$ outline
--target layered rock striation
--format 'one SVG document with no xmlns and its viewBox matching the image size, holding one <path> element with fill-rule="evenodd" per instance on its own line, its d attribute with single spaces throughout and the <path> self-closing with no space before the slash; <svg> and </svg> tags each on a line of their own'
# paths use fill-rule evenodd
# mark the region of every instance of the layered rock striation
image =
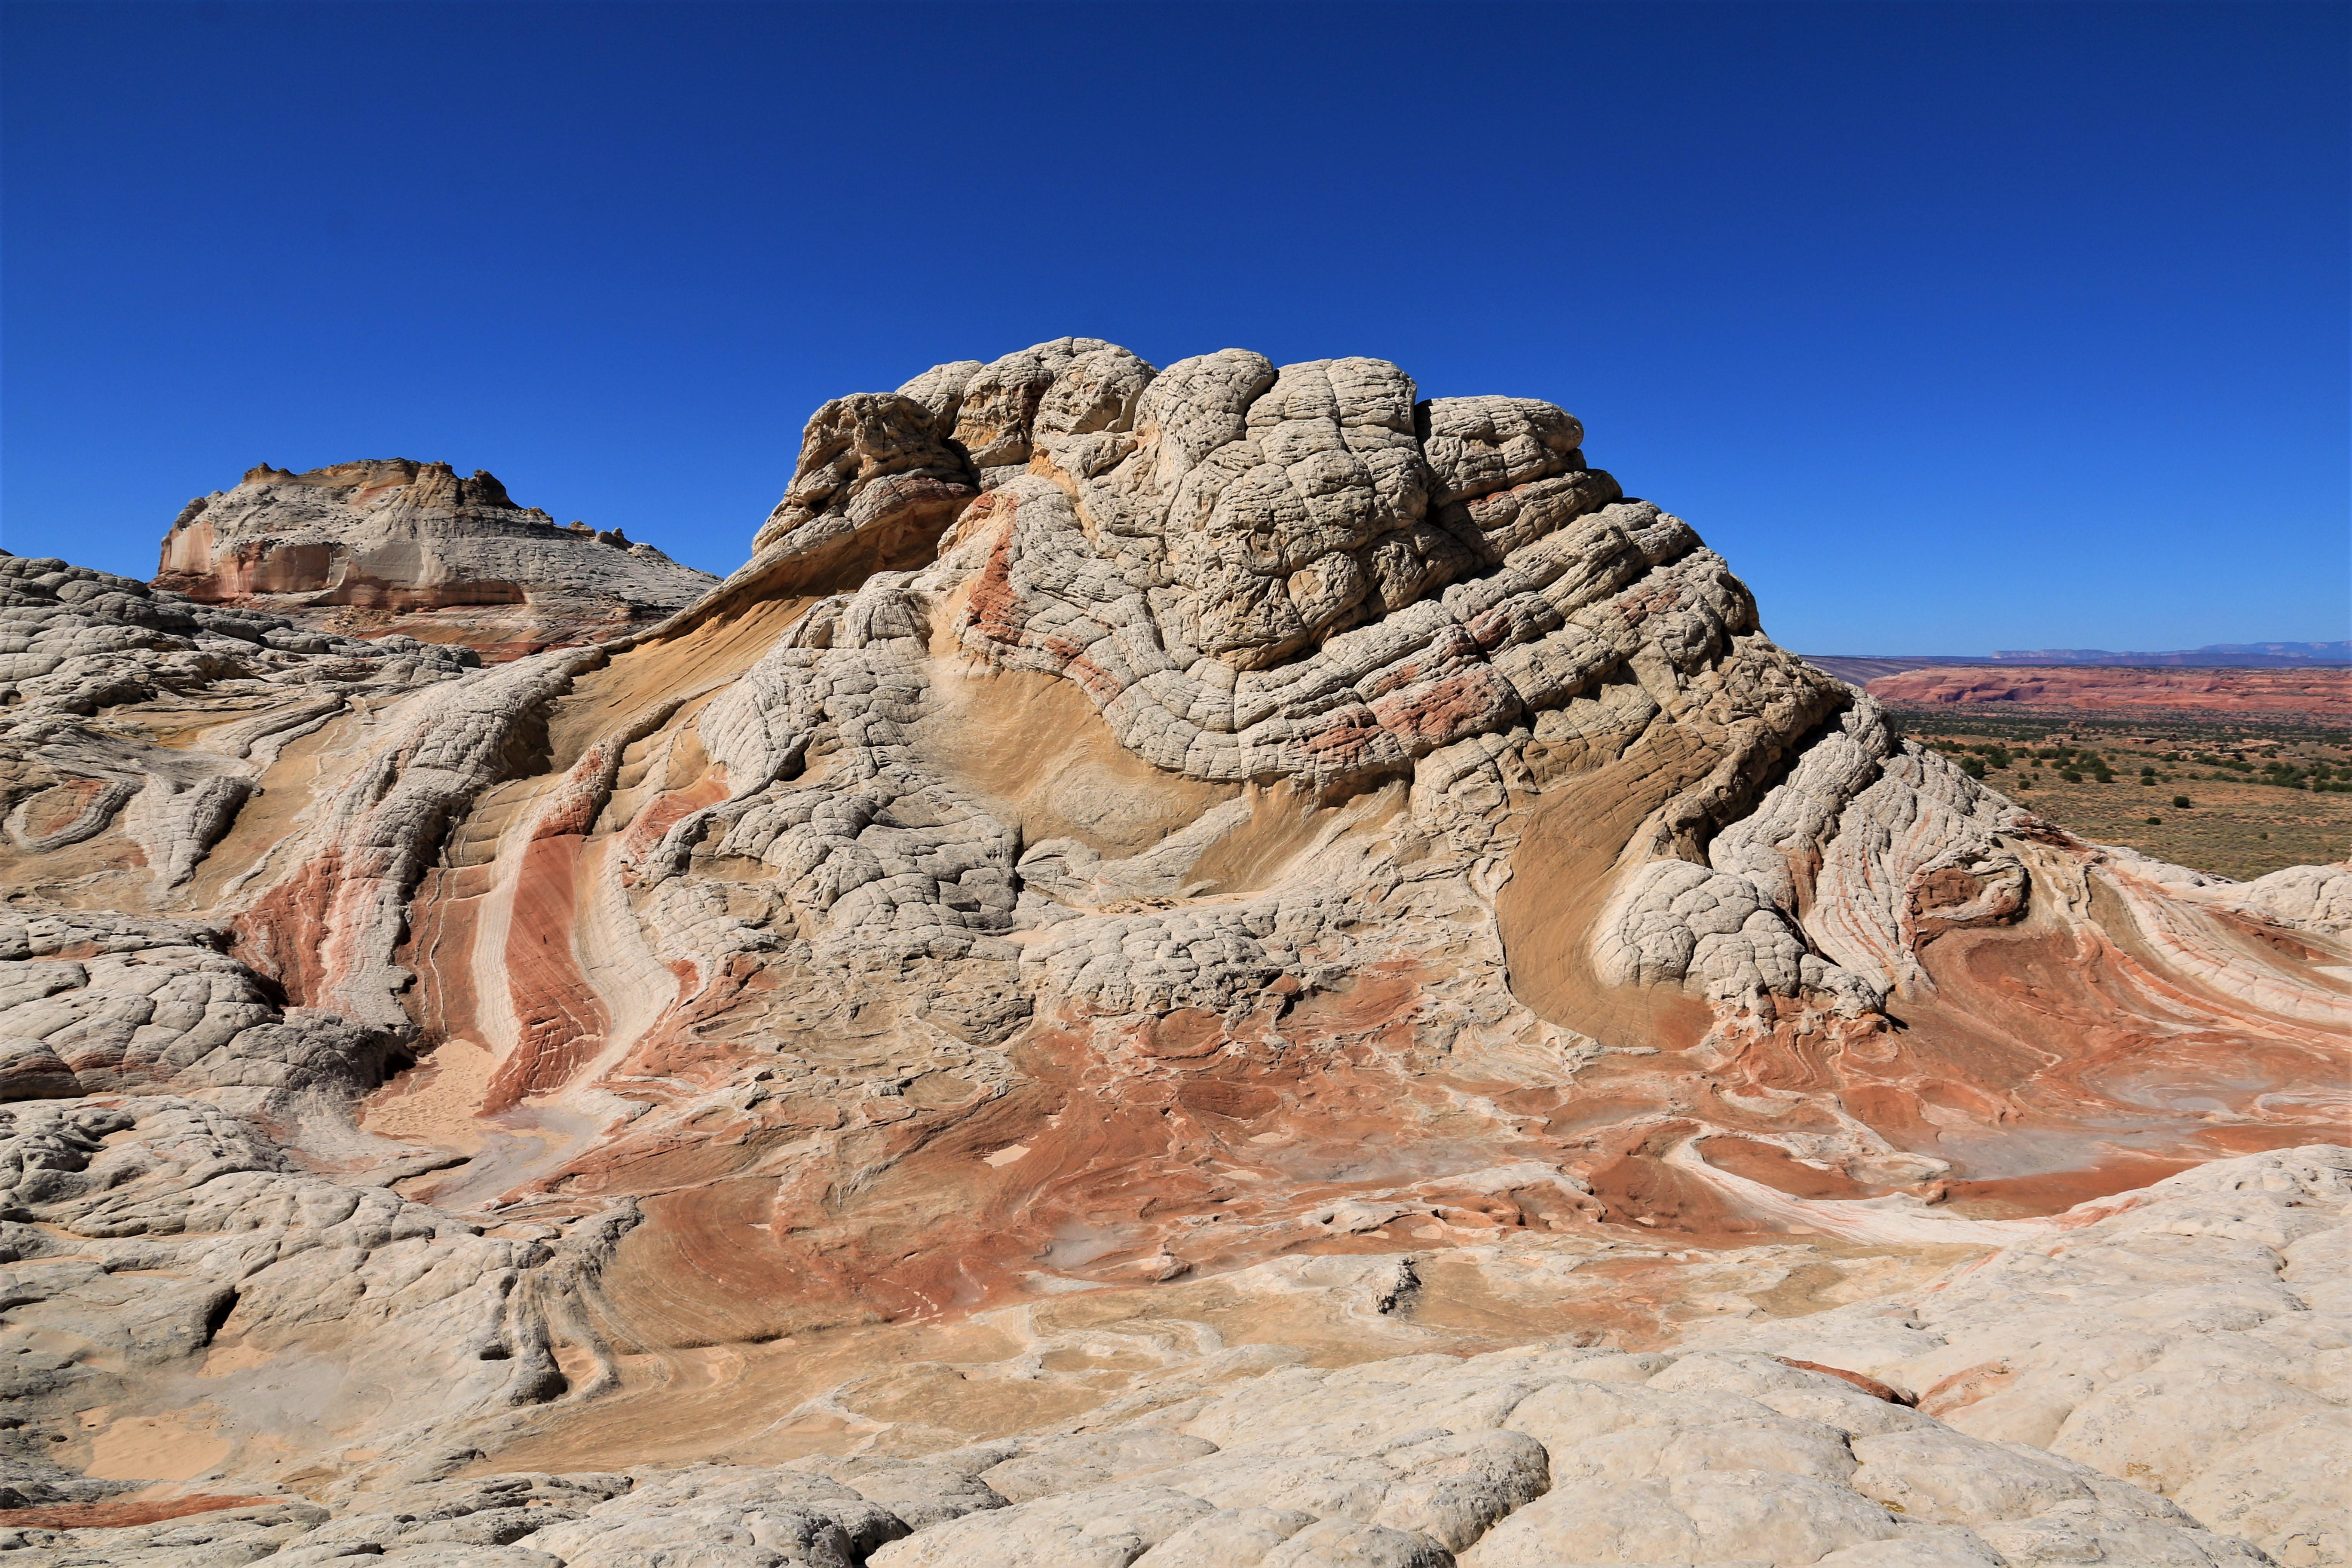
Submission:
<svg viewBox="0 0 2352 1568">
<path fill-rule="evenodd" d="M 156 585 L 205 602 L 244 605 L 284 615 L 321 629 L 366 636 L 394 633 L 467 645 L 494 658 L 615 637 L 690 604 L 716 580 L 615 531 L 557 525 L 543 510 L 517 505 L 496 478 L 482 470 L 461 478 L 447 464 L 382 459 L 337 464 L 299 474 L 261 464 L 234 488 L 192 500 L 163 539 Z"/>
<path fill-rule="evenodd" d="M 2302 719 L 2340 724 L 2352 716 L 2352 669 L 2159 669 L 2107 668 L 1916 668 L 1869 680 L 1871 695 L 1895 707 L 1930 709 L 1999 704 L 2027 710 L 2080 710 L 2139 713 L 2189 712 Z"/>
<path fill-rule="evenodd" d="M 617 1564 L 706 1540 L 726 1563 L 1937 1563 L 2343 1561 L 2286 1440 L 2242 1423 L 2212 1482 L 2081 1414 L 2198 1335 L 2325 1317 L 2343 1156 L 2264 1152 L 2340 1141 L 2352 868 L 2299 868 L 2243 886 L 2078 840 L 1890 731 L 1875 701 L 1777 647 L 1746 589 L 1689 525 L 1591 465 L 1572 416 L 1524 398 L 1424 398 L 1396 365 L 1217 353 L 1160 369 L 1109 343 L 1070 338 L 826 404 L 746 566 L 661 623 L 481 668 L 398 638 L 360 645 L 47 563 L 20 563 L 21 716 L 0 740 L 13 925 L 0 929 L 0 1026 L 23 1171 L 21 1500 L 54 1510 L 206 1506 L 85 1545 L 64 1513 L 18 1547 Z M 2020 1282 L 2098 1236 L 2013 1373 L 2037 1415 L 1979 1429 L 1882 1396 L 1990 1358 L 1969 1268 Z M 1769 1333 L 1895 1291 L 1918 1326 L 1848 1355 Z M 2129 1348 L 2063 1298 L 2119 1300 L 2161 1274 L 2173 1296 Z M 2238 1360 L 2336 1410 L 2342 1388 L 2276 1367 L 2301 1342 L 2283 1329 Z M 2099 1371 L 2058 1385 L 2072 1344 Z"/>
<path fill-rule="evenodd" d="M 1700 1337 L 1682 1349 L 1629 1352 L 1558 1337 L 1478 1354 L 1390 1354 L 1343 1366 L 1176 1366 L 1088 1418 L 912 1454 L 879 1449 L 782 1463 L 498 1472 L 327 1488 L 320 1499 L 218 1497 L 205 1512 L 138 1524 L 76 1526 L 71 1504 L 0 1513 L 0 1552 L 28 1564 L 388 1561 L 494 1568 L 625 1568 L 677 1560 L 824 1568 L 1134 1563 L 1142 1568 L 1258 1568 L 1325 1563 L 1486 1566 L 1587 1563 L 2007 1564 L 2126 1563 L 2206 1567 L 2340 1559 L 2346 1521 L 2325 1471 L 2342 1437 L 2345 1388 L 2310 1356 L 2314 1310 L 2342 1291 L 2352 1151 L 2324 1148 L 2241 1159 L 2084 1208 L 1916 1293 Z M 102 1183 L 100 1155 L 41 1194 L 101 1255 L 152 1256 L 157 1245 L 138 1184 L 102 1205 L 80 1194 Z M 285 1300 L 282 1261 L 255 1274 L 254 1331 Z M 314 1284 L 317 1309 L 356 1298 L 381 1252 L 356 1277 Z M 328 1228 L 399 1230 L 362 1205 L 319 1217 Z M 457 1319 L 439 1341 L 444 1358 L 495 1330 Z M 166 1110 L 175 1150 L 199 1119 Z M 451 1246 L 412 1221 L 405 1247 Z M 408 1316 L 463 1311 L 461 1291 Z M 1995 1343 L 2002 1301 L 2023 1318 Z M 2196 1321 L 2226 1302 L 2227 1327 Z"/>
</svg>

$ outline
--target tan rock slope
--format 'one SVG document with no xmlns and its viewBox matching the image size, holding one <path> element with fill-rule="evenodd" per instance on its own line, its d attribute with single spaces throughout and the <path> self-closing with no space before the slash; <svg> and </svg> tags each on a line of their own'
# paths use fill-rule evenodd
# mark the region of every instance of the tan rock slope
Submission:
<svg viewBox="0 0 2352 1568">
<path fill-rule="evenodd" d="M 47 562 L 5 558 L 8 917 L 0 932 L 0 1070 L 9 1084 L 11 1461 L 27 1562 L 876 1563 L 1776 1563 L 2343 1562 L 2350 1542 L 2307 1453 L 2342 1413 L 2344 1152 L 2343 1134 L 2352 867 L 2299 868 L 2242 885 L 2076 840 L 1887 731 L 1875 702 L 1773 646 L 1746 590 L 1687 525 L 1588 464 L 1574 417 L 1527 399 L 1423 399 L 1397 366 L 1217 353 L 1159 370 L 1110 344 L 1072 338 L 826 405 L 746 567 L 658 626 L 478 669 L 401 638 L 358 645 Z"/>
<path fill-rule="evenodd" d="M 309 627 L 358 636 L 410 635 L 427 641 L 463 643 L 495 659 L 615 637 L 692 603 L 717 581 L 614 531 L 558 526 L 544 511 L 514 504 L 499 480 L 483 470 L 461 479 L 446 464 L 383 459 L 333 465 L 299 474 L 261 465 L 233 489 L 196 498 L 177 517 L 163 543 L 156 586 L 209 603 L 237 605 L 279 614 Z"/>
</svg>

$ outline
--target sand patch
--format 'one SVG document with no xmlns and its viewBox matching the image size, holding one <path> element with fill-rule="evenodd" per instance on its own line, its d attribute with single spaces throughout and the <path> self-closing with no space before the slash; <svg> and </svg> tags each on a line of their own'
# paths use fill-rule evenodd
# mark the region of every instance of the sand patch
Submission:
<svg viewBox="0 0 2352 1568">
<path fill-rule="evenodd" d="M 383 1137 L 465 1152 L 480 1149 L 485 1136 L 474 1118 L 485 1099 L 496 1063 L 494 1052 L 472 1040 L 456 1037 L 444 1042 L 416 1066 L 394 1077 L 368 1100 L 361 1119 L 362 1129 Z"/>
<path fill-rule="evenodd" d="M 205 1472 L 229 1457 L 235 1445 L 213 1428 L 209 1420 L 191 1411 L 116 1419 L 91 1439 L 91 1459 L 85 1473 L 97 1479 L 186 1480 Z"/>
<path fill-rule="evenodd" d="M 270 1353 L 252 1345 L 224 1345 L 216 1342 L 208 1347 L 205 1362 L 197 1375 L 204 1378 L 219 1378 L 268 1364 L 272 1359 Z"/>
</svg>

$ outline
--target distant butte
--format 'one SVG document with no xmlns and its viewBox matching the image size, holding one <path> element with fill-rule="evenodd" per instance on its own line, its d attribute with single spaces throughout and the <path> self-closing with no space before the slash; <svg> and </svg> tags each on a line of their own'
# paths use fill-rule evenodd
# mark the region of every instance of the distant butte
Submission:
<svg viewBox="0 0 2352 1568">
<path fill-rule="evenodd" d="M 560 529 L 543 510 L 518 506 L 487 470 L 462 478 L 448 465 L 396 458 L 343 462 L 298 474 L 264 464 L 248 470 L 236 487 L 191 500 L 164 538 L 155 585 L 203 602 L 263 609 L 315 629 L 361 636 L 403 633 L 428 641 L 465 644 L 492 660 L 617 636 L 690 604 L 718 579 L 673 561 L 655 547 L 576 522 Z"/>
</svg>

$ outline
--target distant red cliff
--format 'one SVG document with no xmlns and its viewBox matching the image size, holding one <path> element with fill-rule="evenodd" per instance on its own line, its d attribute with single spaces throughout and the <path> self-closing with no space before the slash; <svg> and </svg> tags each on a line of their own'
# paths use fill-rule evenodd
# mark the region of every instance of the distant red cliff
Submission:
<svg viewBox="0 0 2352 1568">
<path fill-rule="evenodd" d="M 1865 689 L 1884 702 L 1907 708 L 2001 703 L 2039 709 L 2203 710 L 2352 719 L 2352 669 L 2171 668 L 2092 667 L 1952 667 L 1909 670 L 1872 679 Z"/>
<path fill-rule="evenodd" d="M 493 661 L 620 635 L 693 603 L 719 581 L 616 531 L 558 526 L 547 512 L 516 504 L 499 480 L 483 469 L 463 478 L 446 463 L 386 458 L 338 464 L 299 474 L 264 464 L 248 470 L 236 487 L 192 500 L 163 539 L 155 586 L 198 600 L 283 616 L 313 631 L 363 637 L 400 633 L 430 642 L 465 644 Z"/>
</svg>

